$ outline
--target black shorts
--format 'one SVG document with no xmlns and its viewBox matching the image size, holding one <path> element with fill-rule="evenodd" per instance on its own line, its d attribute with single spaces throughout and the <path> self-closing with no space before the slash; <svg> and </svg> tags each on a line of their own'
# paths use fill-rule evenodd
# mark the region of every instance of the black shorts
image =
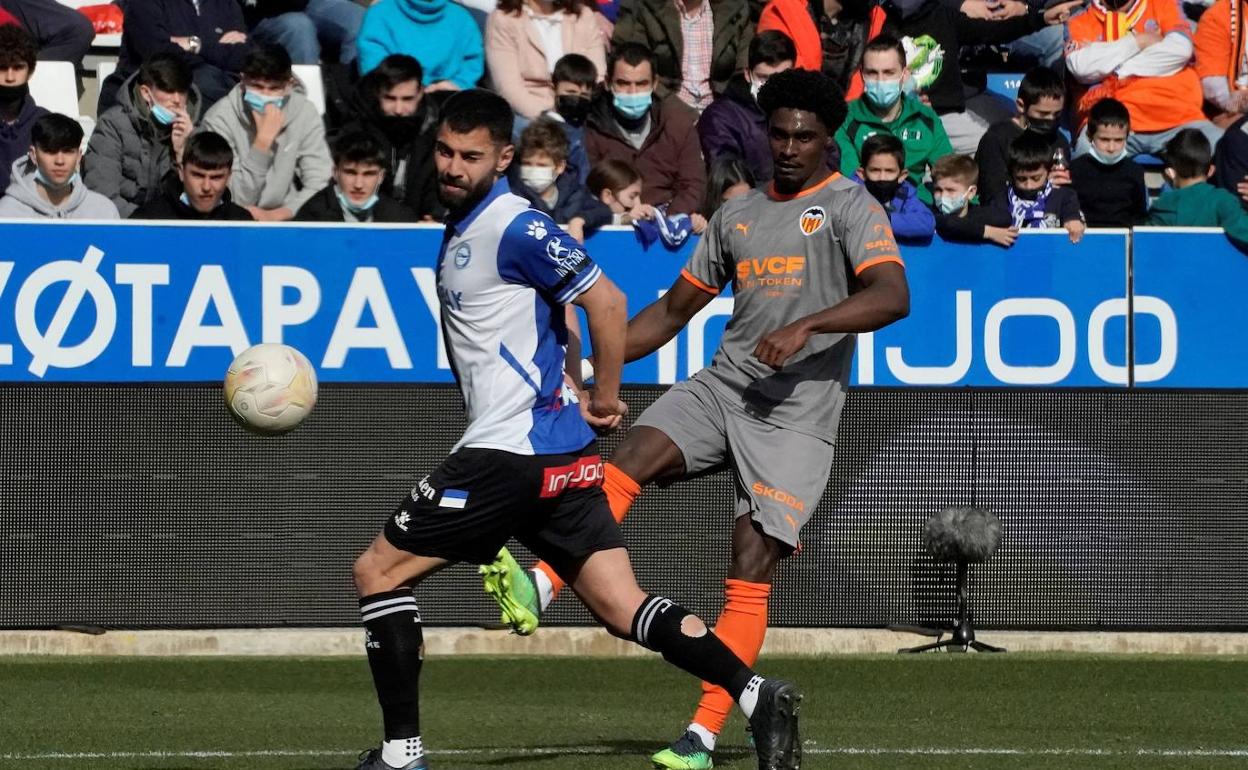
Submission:
<svg viewBox="0 0 1248 770">
<path fill-rule="evenodd" d="M 578 453 L 555 455 L 522 455 L 494 449 L 464 448 L 449 456 L 434 472 L 420 480 L 387 521 L 383 531 L 387 540 L 397 548 L 414 554 L 480 564 L 489 563 L 512 536 L 559 571 L 593 552 L 624 546 L 625 542 L 602 491 L 603 465 L 595 443 Z"/>
</svg>

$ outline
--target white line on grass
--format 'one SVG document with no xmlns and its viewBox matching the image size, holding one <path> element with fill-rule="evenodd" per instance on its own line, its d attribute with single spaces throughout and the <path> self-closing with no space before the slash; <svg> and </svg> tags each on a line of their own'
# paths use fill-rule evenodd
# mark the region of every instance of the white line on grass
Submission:
<svg viewBox="0 0 1248 770">
<path fill-rule="evenodd" d="M 803 749 L 806 755 L 834 755 L 1037 756 L 1248 757 L 1248 748 L 1218 749 L 1193 748 L 1187 749 L 1016 748 L 1000 747 L 825 747 L 810 744 Z M 315 750 L 287 749 L 220 751 L 206 750 L 184 751 L 56 752 L 0 754 L 0 760 L 24 762 L 57 760 L 120 759 L 193 759 L 282 757 L 286 758 L 356 756 L 360 751 L 333 749 Z M 474 749 L 447 749 L 430 751 L 431 756 L 485 756 L 501 755 L 534 756 L 583 755 L 630 755 L 636 752 L 605 746 L 559 746 L 555 747 L 498 747 Z M 721 753 L 739 755 L 751 753 L 743 748 L 725 747 Z"/>
</svg>

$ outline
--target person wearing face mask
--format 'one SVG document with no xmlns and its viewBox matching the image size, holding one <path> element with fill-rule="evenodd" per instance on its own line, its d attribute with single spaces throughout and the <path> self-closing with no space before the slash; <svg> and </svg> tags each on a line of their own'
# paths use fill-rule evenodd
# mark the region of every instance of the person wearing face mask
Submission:
<svg viewBox="0 0 1248 770">
<path fill-rule="evenodd" d="M 1007 211 L 993 207 L 981 206 L 976 201 L 977 194 L 976 181 L 980 173 L 975 160 L 968 155 L 954 154 L 939 159 L 932 168 L 936 232 L 941 238 L 950 242 L 973 243 L 990 242 L 1008 248 L 1016 241 L 1018 231 L 1012 225 Z"/>
<path fill-rule="evenodd" d="M 530 201 L 532 207 L 564 225 L 568 233 L 581 242 L 599 228 L 612 223 L 612 210 L 593 196 L 569 169 L 567 161 L 568 143 L 560 125 L 551 119 L 541 118 L 527 126 L 521 134 L 517 150 L 518 164 L 513 164 L 509 173 L 512 192 Z"/>
<path fill-rule="evenodd" d="M 888 133 L 898 138 L 905 148 L 907 168 L 910 180 L 918 189 L 921 200 L 930 204 L 932 194 L 920 185 L 930 166 L 939 158 L 952 153 L 953 148 L 938 115 L 906 90 L 906 82 L 910 79 L 905 50 L 900 40 L 889 35 L 881 35 L 868 43 L 863 56 L 862 73 L 864 84 L 864 96 L 849 103 L 849 115 L 835 136 L 841 153 L 840 170 L 846 176 L 852 176 L 861 165 L 859 150 L 866 138 L 877 133 Z"/>
<path fill-rule="evenodd" d="M 250 50 L 242 68 L 242 82 L 208 111 L 203 121 L 203 129 L 219 133 L 229 141 L 239 162 L 229 185 L 236 203 L 247 208 L 257 221 L 289 221 L 304 203 L 330 182 L 332 167 L 323 124 L 317 109 L 295 85 L 290 57 L 284 48 L 273 44 L 258 44 Z"/>
<path fill-rule="evenodd" d="M 1051 147 L 1045 139 L 1033 132 L 1025 132 L 1011 143 L 1007 164 L 1010 182 L 1005 195 L 999 197 L 990 205 L 1009 217 L 1011 225 L 1015 230 L 1065 228 L 1072 243 L 1078 243 L 1087 227 L 1075 191 L 1068 186 L 1054 186 L 1049 179 L 1053 161 Z"/>
<path fill-rule="evenodd" d="M 862 166 L 858 169 L 854 180 L 864 185 L 869 193 L 883 206 L 888 215 L 894 234 L 900 242 L 921 242 L 930 240 L 935 231 L 935 221 L 932 211 L 918 198 L 915 186 L 908 180 L 904 165 L 904 147 L 897 138 L 889 134 L 876 134 L 866 139 L 861 150 Z"/>
<path fill-rule="evenodd" d="M 587 181 L 590 169 L 590 164 L 584 141 L 584 127 L 592 105 L 595 91 L 599 84 L 601 70 L 587 57 L 574 53 L 562 56 L 556 63 L 551 75 L 555 96 L 555 107 L 542 115 L 559 123 L 569 143 L 568 160 L 569 171 L 583 184 Z"/>
<path fill-rule="evenodd" d="M 19 25 L 0 25 L 0 187 L 6 189 L 10 181 L 10 171 L 14 161 L 27 154 L 31 143 L 31 130 L 37 120 L 49 112 L 38 106 L 30 95 L 28 82 L 35 69 L 37 52 L 34 41 Z"/>
<path fill-rule="evenodd" d="M 29 153 L 12 164 L 11 181 L 0 203 L 0 218 L 13 219 L 51 218 L 56 219 L 119 219 L 117 207 L 107 198 L 88 189 L 81 179 L 77 169 L 82 156 L 81 144 L 85 134 L 78 122 L 64 115 L 49 113 L 39 118 L 32 127 Z"/>
<path fill-rule="evenodd" d="M 1148 196 L 1143 169 L 1127 156 L 1126 143 L 1130 133 L 1130 116 L 1124 105 L 1113 99 L 1105 99 L 1093 106 L 1089 114 L 1088 130 L 1091 146 L 1089 153 L 1075 159 L 1071 165 L 1072 185 L 1078 196 L 1081 208 L 1090 227 L 1129 227 L 1139 224 L 1148 213 Z"/>
<path fill-rule="evenodd" d="M 1071 149 L 1068 141 L 1057 128 L 1065 107 L 1066 89 L 1062 77 L 1046 67 L 1037 67 L 1028 71 L 1021 81 L 1016 100 L 1017 113 L 1014 117 L 995 123 L 985 132 L 975 156 L 980 169 L 979 186 L 981 200 L 986 204 L 1004 194 L 1008 183 L 1007 158 L 1009 144 L 1025 131 L 1034 132 L 1049 141 L 1055 153 L 1060 151 L 1065 159 L 1071 158 Z M 1058 186 L 1070 183 L 1070 173 L 1065 169 L 1054 169 L 1049 181 Z"/>
<path fill-rule="evenodd" d="M 415 212 L 381 192 L 386 172 L 386 157 L 382 145 L 369 133 L 359 132 L 341 136 L 333 144 L 333 183 L 313 196 L 296 214 L 295 221 L 343 222 L 352 223 L 385 222 L 417 222 Z"/>
<path fill-rule="evenodd" d="M 613 49 L 608 69 L 608 90 L 596 100 L 586 123 L 585 142 L 590 161 L 594 164 L 606 159 L 622 160 L 636 168 L 643 177 L 643 202 L 655 206 L 666 204 L 671 214 L 690 214 L 696 233 L 705 228 L 705 219 L 699 214 L 705 189 L 705 170 L 696 129 L 697 114 L 677 98 L 654 99 L 654 55 L 642 45 L 625 44 Z"/>
<path fill-rule="evenodd" d="M 200 112 L 200 95 L 192 80 L 191 71 L 179 58 L 171 54 L 157 54 L 147 61 L 119 92 L 119 101 L 100 116 L 83 159 L 83 178 L 89 188 L 110 198 L 124 217 L 162 194 L 162 180 L 172 171 L 181 155 Z"/>
<path fill-rule="evenodd" d="M 702 114 L 697 127 L 703 154 L 709 165 L 722 158 L 734 157 L 742 159 L 753 177 L 760 182 L 770 181 L 774 172 L 771 152 L 767 136 L 766 119 L 757 101 L 758 90 L 773 74 L 793 68 L 796 55 L 795 47 L 789 38 L 776 30 L 758 33 L 750 43 L 747 66 L 730 80 L 728 86 Z"/>
<path fill-rule="evenodd" d="M 189 138 L 176 171 L 168 175 L 162 185 L 162 195 L 135 210 L 128 218 L 136 220 L 233 221 L 255 221 L 250 213 L 245 209 L 232 202 L 228 187 L 235 155 L 225 138 L 215 133 L 200 131 Z"/>
</svg>

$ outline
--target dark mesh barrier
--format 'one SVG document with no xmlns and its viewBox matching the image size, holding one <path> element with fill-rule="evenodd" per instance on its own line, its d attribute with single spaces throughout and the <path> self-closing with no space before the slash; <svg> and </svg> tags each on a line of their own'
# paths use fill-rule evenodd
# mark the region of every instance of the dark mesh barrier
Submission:
<svg viewBox="0 0 1248 770">
<path fill-rule="evenodd" d="M 792 626 L 873 626 L 926 623 L 952 617 L 953 568 L 935 564 L 923 553 L 922 527 L 933 510 L 974 500 L 999 514 L 1006 533 L 998 555 L 972 573 L 973 605 L 980 628 L 1077 629 L 1248 628 L 1248 595 L 1237 588 L 1248 556 L 1248 461 L 1242 441 L 1248 419 L 1248 395 L 1236 392 L 857 389 L 850 395 L 829 490 L 804 534 L 804 550 L 781 567 L 771 609 L 774 624 Z M 327 386 L 309 423 L 287 436 L 265 439 L 244 433 L 228 419 L 215 386 L 57 386 L 0 386 L 4 433 L 0 466 L 0 628 L 88 624 L 112 627 L 186 627 L 354 625 L 357 621 L 349 567 L 403 494 L 449 450 L 463 427 L 458 391 L 447 387 Z M 720 606 L 733 496 L 731 479 L 721 473 L 643 494 L 625 526 L 641 583 L 713 618 Z M 428 624 L 474 624 L 498 618 L 470 568 L 462 566 L 433 577 L 417 593 Z M 583 624 L 590 620 L 574 599 L 552 607 L 548 623 Z M 635 415 L 662 392 L 648 387 L 626 393 Z"/>
</svg>

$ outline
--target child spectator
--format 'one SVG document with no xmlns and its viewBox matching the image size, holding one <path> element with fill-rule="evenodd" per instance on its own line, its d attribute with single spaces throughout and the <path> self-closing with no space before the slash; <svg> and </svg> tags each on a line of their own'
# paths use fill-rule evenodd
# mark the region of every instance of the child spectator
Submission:
<svg viewBox="0 0 1248 770">
<path fill-rule="evenodd" d="M 588 176 L 587 186 L 592 195 L 609 208 L 613 214 L 613 225 L 629 225 L 638 220 L 652 218 L 654 214 L 653 206 L 641 202 L 642 188 L 642 178 L 639 171 L 625 161 L 609 159 L 595 165 Z"/>
<path fill-rule="evenodd" d="M 944 240 L 969 243 L 990 242 L 1009 248 L 1017 238 L 1017 229 L 1012 227 L 1008 213 L 1003 209 L 978 205 L 975 201 L 979 170 L 974 160 L 968 155 L 948 155 L 935 162 L 932 171 L 932 178 L 936 211 L 936 231 Z"/>
<path fill-rule="evenodd" d="M 569 143 L 568 166 L 582 184 L 586 182 L 590 168 L 584 140 L 584 126 L 590 111 L 595 88 L 599 78 L 599 71 L 591 60 L 579 54 L 566 54 L 556 62 L 551 76 L 555 95 L 555 109 L 545 115 L 561 122 Z"/>
<path fill-rule="evenodd" d="M 1049 229 L 1065 227 L 1072 243 L 1078 243 L 1086 229 L 1076 193 L 1067 186 L 1055 186 L 1049 178 L 1054 159 L 1051 145 L 1046 139 L 1032 132 L 1024 132 L 1010 144 L 1007 165 L 1010 181 L 1005 195 L 998 198 L 992 205 L 1005 211 L 1014 229 Z"/>
<path fill-rule="evenodd" d="M 732 156 L 726 156 L 711 162 L 708 174 L 708 184 L 703 213 L 707 220 L 726 202 L 747 193 L 756 186 L 757 181 L 743 160 Z"/>
<path fill-rule="evenodd" d="M 49 111 L 36 105 L 29 92 L 28 82 L 36 66 L 37 49 L 31 36 L 20 26 L 3 24 L 0 28 L 0 189 L 7 188 L 10 181 L 10 170 L 16 160 L 26 155 L 31 145 L 31 130 L 36 121 Z"/>
<path fill-rule="evenodd" d="M 342 222 L 352 223 L 373 222 L 414 222 L 418 218 L 412 210 L 381 192 L 385 176 L 386 154 L 382 144 L 371 134 L 364 132 L 344 134 L 333 144 L 333 183 L 316 194 L 301 207 L 294 218 L 298 221 Z"/>
<path fill-rule="evenodd" d="M 231 201 L 228 187 L 234 161 L 233 151 L 225 138 L 213 132 L 200 132 L 188 138 L 177 174 L 170 174 L 164 182 L 162 196 L 141 206 L 132 213 L 129 218 L 139 220 L 225 221 L 254 221 L 249 212 Z"/>
<path fill-rule="evenodd" d="M 549 215 L 558 223 L 565 224 L 567 232 L 583 244 L 587 235 L 612 222 L 612 211 L 604 204 L 595 198 L 567 167 L 568 140 L 558 123 L 550 119 L 539 119 L 528 126 L 522 133 L 517 151 L 519 184 L 512 183 L 513 190 L 530 201 L 533 207 Z"/>
<path fill-rule="evenodd" d="M 935 231 L 935 221 L 932 211 L 918 197 L 916 188 L 907 178 L 907 171 L 904 165 L 905 149 L 901 141 L 891 134 L 880 133 L 869 137 L 864 141 L 860 151 L 861 165 L 857 171 L 856 181 L 864 184 L 867 190 L 887 211 L 894 234 L 898 239 L 914 241 L 930 239 Z"/>
<path fill-rule="evenodd" d="M 1036 67 L 1026 73 L 1021 82 L 1016 101 L 1017 115 L 991 125 L 981 139 L 975 156 L 980 172 L 978 187 L 982 202 L 988 204 L 1005 193 L 1008 182 L 1007 162 L 1009 144 L 1025 131 L 1033 132 L 1048 140 L 1054 152 L 1060 152 L 1065 159 L 1071 158 L 1071 146 L 1057 128 L 1065 106 L 1066 90 L 1062 77 L 1047 67 Z M 1055 170 L 1050 179 L 1056 185 L 1067 184 L 1071 181 L 1067 170 Z"/>
<path fill-rule="evenodd" d="M 84 131 L 78 122 L 64 115 L 49 113 L 39 118 L 32 127 L 30 155 L 15 161 L 12 168 L 12 180 L 0 204 L 0 218 L 107 219 L 119 219 L 117 207 L 107 198 L 86 188 L 78 173 Z"/>
<path fill-rule="evenodd" d="M 1167 143 L 1164 153 L 1165 168 L 1164 173 L 1172 188 L 1157 198 L 1152 207 L 1147 224 L 1160 226 L 1223 227 L 1228 238 L 1240 248 L 1248 250 L 1248 216 L 1235 195 L 1208 182 L 1213 173 L 1212 151 L 1208 140 L 1200 130 L 1185 128 Z"/>
<path fill-rule="evenodd" d="M 1090 227 L 1129 227 L 1141 222 L 1147 214 L 1148 196 L 1142 168 L 1128 157 L 1126 145 L 1130 132 L 1130 115 L 1124 104 L 1108 97 L 1094 105 L 1089 112 L 1088 133 L 1090 148 L 1088 153 L 1077 158 L 1071 164 L 1071 175 L 1081 208 Z"/>
</svg>

